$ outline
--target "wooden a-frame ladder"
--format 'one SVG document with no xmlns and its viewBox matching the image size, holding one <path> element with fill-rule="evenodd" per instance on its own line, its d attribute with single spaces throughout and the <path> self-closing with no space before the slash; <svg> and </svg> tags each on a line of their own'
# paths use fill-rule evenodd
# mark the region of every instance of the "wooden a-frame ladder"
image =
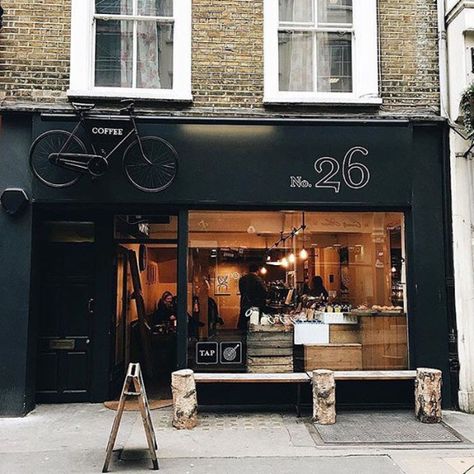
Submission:
<svg viewBox="0 0 474 474">
<path fill-rule="evenodd" d="M 128 397 L 133 397 L 138 399 L 139 406 L 149 449 L 154 470 L 158 470 L 159 468 L 156 452 L 158 448 L 155 434 L 152 422 L 148 400 L 146 393 L 141 370 L 139 363 L 130 363 L 128 367 L 117 410 L 114 420 L 109 439 L 106 451 L 106 458 L 103 467 L 102 472 L 107 472 L 111 458 L 126 401 Z"/>
</svg>

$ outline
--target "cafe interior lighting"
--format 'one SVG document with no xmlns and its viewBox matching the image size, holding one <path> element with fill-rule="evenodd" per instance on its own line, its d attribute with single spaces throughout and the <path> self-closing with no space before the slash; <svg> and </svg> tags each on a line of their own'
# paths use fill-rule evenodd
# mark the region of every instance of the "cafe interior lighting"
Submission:
<svg viewBox="0 0 474 474">
<path fill-rule="evenodd" d="M 294 227 L 289 233 L 285 233 L 281 231 L 279 239 L 266 251 L 267 255 L 266 259 L 270 264 L 270 252 L 275 249 L 282 243 L 284 247 L 288 239 L 292 239 L 301 232 L 303 233 L 303 243 L 304 241 L 304 232 L 306 228 L 304 212 L 302 214 L 302 223 L 298 228 Z M 280 265 L 287 268 L 289 263 L 296 263 L 296 256 L 291 252 L 288 258 L 284 258 L 280 261 Z M 307 251 L 303 248 L 299 253 L 300 258 L 305 259 L 308 257 Z"/>
<path fill-rule="evenodd" d="M 302 248 L 299 254 L 299 257 L 304 260 L 306 260 L 308 257 L 308 253 L 306 249 L 304 248 Z"/>
</svg>

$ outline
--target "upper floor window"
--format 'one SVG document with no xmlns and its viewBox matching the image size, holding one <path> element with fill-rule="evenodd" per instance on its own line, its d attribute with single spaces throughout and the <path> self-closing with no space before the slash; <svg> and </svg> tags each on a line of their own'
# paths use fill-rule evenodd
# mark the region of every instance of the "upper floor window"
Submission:
<svg viewBox="0 0 474 474">
<path fill-rule="evenodd" d="M 71 62 L 71 87 L 68 95 L 102 96 L 106 97 L 125 96 L 129 97 L 191 100 L 191 0 L 72 0 Z"/>
<path fill-rule="evenodd" d="M 378 95 L 376 0 L 278 0 L 265 0 L 265 102 L 342 103 L 381 103 Z"/>
</svg>

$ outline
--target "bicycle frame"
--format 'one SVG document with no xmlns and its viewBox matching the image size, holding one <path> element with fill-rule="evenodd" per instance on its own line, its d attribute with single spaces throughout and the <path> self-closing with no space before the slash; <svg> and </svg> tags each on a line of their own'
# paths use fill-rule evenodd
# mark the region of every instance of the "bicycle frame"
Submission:
<svg viewBox="0 0 474 474">
<path fill-rule="evenodd" d="M 113 149 L 104 156 L 97 153 L 94 146 L 92 144 L 93 155 L 82 153 L 63 153 L 63 150 L 66 149 L 73 136 L 77 137 L 77 132 L 81 126 L 86 129 L 85 123 L 88 119 L 84 111 L 78 112 L 79 118 L 78 122 L 57 154 L 59 156 L 56 165 L 71 169 L 87 171 L 88 169 L 87 163 L 74 160 L 72 157 L 87 157 L 91 158 L 95 156 L 99 156 L 107 161 L 130 137 L 135 136 L 139 144 L 140 151 L 145 161 L 149 164 L 151 164 L 147 157 L 145 156 L 135 118 L 131 110 L 129 113 L 129 118 L 132 124 L 132 128 L 113 148 Z"/>
</svg>

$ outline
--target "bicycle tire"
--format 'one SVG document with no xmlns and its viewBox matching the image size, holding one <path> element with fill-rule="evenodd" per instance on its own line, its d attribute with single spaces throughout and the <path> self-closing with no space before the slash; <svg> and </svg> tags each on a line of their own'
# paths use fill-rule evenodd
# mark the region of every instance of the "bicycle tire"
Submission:
<svg viewBox="0 0 474 474">
<path fill-rule="evenodd" d="M 67 148 L 61 151 L 69 153 L 88 153 L 84 144 L 79 138 L 67 131 L 61 130 L 51 130 L 40 135 L 33 143 L 30 150 L 29 163 L 34 176 L 47 186 L 55 188 L 62 188 L 70 186 L 77 182 L 81 176 L 79 172 L 63 168 L 50 162 L 48 158 L 51 153 L 58 153 L 67 139 L 72 136 Z"/>
<path fill-rule="evenodd" d="M 171 144 L 161 138 L 153 136 L 148 136 L 140 139 L 143 150 L 150 163 L 146 162 L 142 155 L 138 139 L 131 143 L 124 153 L 123 158 L 123 170 L 128 180 L 138 189 L 145 192 L 159 192 L 169 187 L 176 177 L 178 164 L 177 159 L 177 153 Z"/>
</svg>

